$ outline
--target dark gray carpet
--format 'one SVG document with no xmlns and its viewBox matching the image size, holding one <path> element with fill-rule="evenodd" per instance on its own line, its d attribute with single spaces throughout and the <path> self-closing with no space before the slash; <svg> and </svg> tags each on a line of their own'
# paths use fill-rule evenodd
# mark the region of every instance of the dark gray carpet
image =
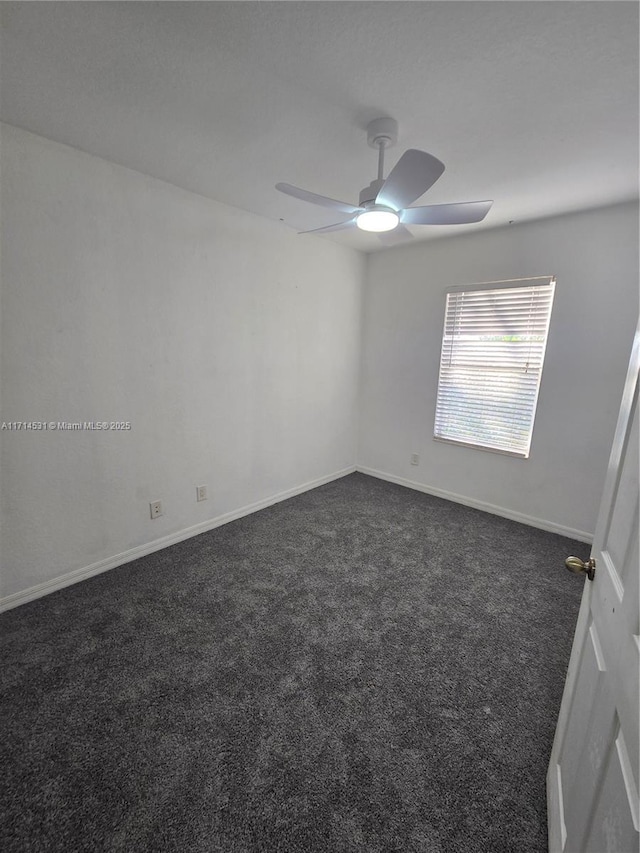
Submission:
<svg viewBox="0 0 640 853">
<path fill-rule="evenodd" d="M 355 474 L 1 615 L 1 850 L 12 851 L 208 851 L 475 853 L 546 851 L 545 775 L 583 583 L 562 567 L 568 553 L 587 558 L 589 546 L 361 475 Z"/>
</svg>

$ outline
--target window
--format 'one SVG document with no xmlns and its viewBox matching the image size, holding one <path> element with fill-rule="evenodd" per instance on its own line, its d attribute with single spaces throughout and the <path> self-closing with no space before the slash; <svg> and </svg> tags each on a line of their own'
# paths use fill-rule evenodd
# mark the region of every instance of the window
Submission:
<svg viewBox="0 0 640 853">
<path fill-rule="evenodd" d="M 477 285 L 451 290 L 447 294 L 434 433 L 434 439 L 483 448 L 528 459 L 554 293 L 555 279 L 548 277 Z"/>
</svg>

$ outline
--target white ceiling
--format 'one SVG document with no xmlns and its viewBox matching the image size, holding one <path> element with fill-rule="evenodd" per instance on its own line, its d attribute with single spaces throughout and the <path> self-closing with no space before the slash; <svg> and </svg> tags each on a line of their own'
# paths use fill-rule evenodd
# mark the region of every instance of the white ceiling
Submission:
<svg viewBox="0 0 640 853">
<path fill-rule="evenodd" d="M 494 205 L 483 224 L 410 229 L 418 239 L 492 227 L 638 197 L 638 2 L 393 2 L 1 2 L 3 30 L 0 119 L 209 197 L 302 230 L 338 222 L 341 215 L 280 194 L 273 185 L 280 180 L 354 204 L 361 189 L 376 177 L 376 152 L 367 146 L 365 128 L 370 119 L 389 114 L 400 123 L 400 142 L 387 154 L 386 173 L 406 148 L 423 148 L 445 162 L 446 172 L 418 204 L 494 199 Z M 378 238 L 355 230 L 299 239 L 328 239 L 366 251 L 380 249 Z"/>
</svg>

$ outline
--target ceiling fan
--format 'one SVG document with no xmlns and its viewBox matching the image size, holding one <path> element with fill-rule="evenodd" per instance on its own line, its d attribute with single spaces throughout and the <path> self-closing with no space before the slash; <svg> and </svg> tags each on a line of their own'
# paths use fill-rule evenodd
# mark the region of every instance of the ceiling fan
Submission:
<svg viewBox="0 0 640 853">
<path fill-rule="evenodd" d="M 367 127 L 367 141 L 370 146 L 378 149 L 378 177 L 360 192 L 358 207 L 284 183 L 276 183 L 276 189 L 293 197 L 348 214 L 349 218 L 337 223 L 299 233 L 324 233 L 357 227 L 365 231 L 376 232 L 386 243 L 413 237 L 405 225 L 448 225 L 474 223 L 484 219 L 493 202 L 488 200 L 472 202 L 409 207 L 411 203 L 424 194 L 444 172 L 445 166 L 440 160 L 424 151 L 409 149 L 402 155 L 385 180 L 383 176 L 384 151 L 397 142 L 398 126 L 394 119 L 385 117 L 373 120 Z"/>
</svg>

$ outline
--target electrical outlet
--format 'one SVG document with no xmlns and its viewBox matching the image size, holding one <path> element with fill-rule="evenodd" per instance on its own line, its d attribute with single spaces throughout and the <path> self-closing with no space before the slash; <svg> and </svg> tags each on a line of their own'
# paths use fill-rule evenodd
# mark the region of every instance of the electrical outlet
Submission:
<svg viewBox="0 0 640 853">
<path fill-rule="evenodd" d="M 419 465 L 420 458 L 418 453 L 412 453 L 410 459 L 410 461 L 411 465 L 415 466 Z"/>
<path fill-rule="evenodd" d="M 196 486 L 197 501 L 199 502 L 207 500 L 207 485 Z"/>
<path fill-rule="evenodd" d="M 150 502 L 150 515 L 151 519 L 155 519 L 163 514 L 161 501 Z"/>
</svg>

